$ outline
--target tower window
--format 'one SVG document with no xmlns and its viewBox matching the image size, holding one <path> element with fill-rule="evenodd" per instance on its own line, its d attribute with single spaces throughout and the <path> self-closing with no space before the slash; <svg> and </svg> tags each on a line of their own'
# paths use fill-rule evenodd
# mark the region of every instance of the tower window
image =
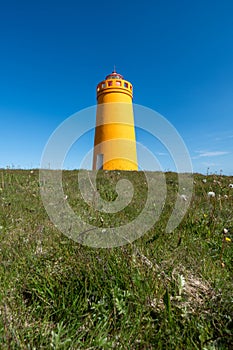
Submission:
<svg viewBox="0 0 233 350">
<path fill-rule="evenodd" d="M 103 161 L 104 155 L 102 154 L 97 154 L 96 165 L 96 170 L 102 170 L 103 168 Z"/>
<path fill-rule="evenodd" d="M 121 81 L 116 81 L 116 85 L 119 86 L 121 86 Z"/>
<path fill-rule="evenodd" d="M 106 83 L 102 83 L 102 88 L 105 88 L 106 87 Z"/>
<path fill-rule="evenodd" d="M 132 90 L 132 85 L 130 85 L 130 90 Z"/>
<path fill-rule="evenodd" d="M 112 81 L 108 81 L 108 86 L 112 86 L 113 84 L 113 82 Z"/>
<path fill-rule="evenodd" d="M 128 88 L 128 83 L 124 82 L 124 87 L 127 88 Z"/>
</svg>

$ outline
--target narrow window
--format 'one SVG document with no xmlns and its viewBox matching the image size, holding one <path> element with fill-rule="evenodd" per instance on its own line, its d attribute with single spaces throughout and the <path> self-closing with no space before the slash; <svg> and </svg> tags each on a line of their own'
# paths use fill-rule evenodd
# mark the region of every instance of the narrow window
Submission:
<svg viewBox="0 0 233 350">
<path fill-rule="evenodd" d="M 116 85 L 119 86 L 121 86 L 121 81 L 116 81 Z"/>
<path fill-rule="evenodd" d="M 96 167 L 97 170 L 102 170 L 103 168 L 103 156 L 105 155 L 101 154 L 97 154 Z"/>
<path fill-rule="evenodd" d="M 124 82 L 124 87 L 127 88 L 128 88 L 128 83 Z"/>
<path fill-rule="evenodd" d="M 102 88 L 105 88 L 106 87 L 106 83 L 102 83 Z"/>
<path fill-rule="evenodd" d="M 112 86 L 113 84 L 112 80 L 111 82 L 110 80 L 108 83 L 108 86 Z"/>
</svg>

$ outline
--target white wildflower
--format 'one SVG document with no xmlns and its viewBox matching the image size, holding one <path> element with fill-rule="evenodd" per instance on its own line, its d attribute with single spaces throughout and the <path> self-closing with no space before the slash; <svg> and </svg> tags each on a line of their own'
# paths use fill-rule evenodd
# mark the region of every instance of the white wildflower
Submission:
<svg viewBox="0 0 233 350">
<path fill-rule="evenodd" d="M 231 182 L 229 185 L 230 188 L 233 188 L 233 184 Z"/>
<path fill-rule="evenodd" d="M 207 197 L 213 197 L 214 199 L 215 195 L 215 192 L 211 191 L 209 191 L 207 195 L 209 196 Z"/>
<path fill-rule="evenodd" d="M 228 229 L 224 228 L 223 231 L 224 234 L 227 234 L 228 233 Z"/>
<path fill-rule="evenodd" d="M 184 201 L 187 201 L 188 198 L 187 195 L 183 194 L 181 196 L 180 194 L 180 198 Z"/>
<path fill-rule="evenodd" d="M 182 293 L 186 283 L 184 276 L 182 274 L 178 274 L 178 291 L 179 289 L 178 293 L 180 297 Z"/>
<path fill-rule="evenodd" d="M 203 179 L 202 182 L 205 183 L 208 181 L 205 179 Z"/>
</svg>

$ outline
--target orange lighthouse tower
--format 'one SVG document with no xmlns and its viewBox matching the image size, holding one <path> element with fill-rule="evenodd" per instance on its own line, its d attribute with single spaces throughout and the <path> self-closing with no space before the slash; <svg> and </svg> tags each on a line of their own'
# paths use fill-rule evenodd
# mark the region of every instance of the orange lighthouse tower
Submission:
<svg viewBox="0 0 233 350">
<path fill-rule="evenodd" d="M 122 75 L 118 74 L 115 70 L 109 75 L 105 79 L 97 85 L 97 103 L 95 138 L 94 145 L 93 170 L 97 170 L 101 169 L 108 170 L 138 170 L 134 121 L 132 102 L 132 84 L 124 79 Z"/>
</svg>

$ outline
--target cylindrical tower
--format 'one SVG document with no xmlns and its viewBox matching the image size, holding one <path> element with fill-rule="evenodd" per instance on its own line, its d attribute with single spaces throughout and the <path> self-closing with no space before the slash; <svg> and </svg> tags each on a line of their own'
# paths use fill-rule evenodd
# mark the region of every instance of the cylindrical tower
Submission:
<svg viewBox="0 0 233 350">
<path fill-rule="evenodd" d="M 108 170 L 138 170 L 134 122 L 134 119 L 132 103 L 132 84 L 124 79 L 123 76 L 115 72 L 109 75 L 101 82 L 97 86 L 97 102 L 98 100 L 96 119 L 95 137 L 94 146 L 95 144 L 93 163 L 93 170 L 97 170 L 101 169 Z"/>
</svg>

